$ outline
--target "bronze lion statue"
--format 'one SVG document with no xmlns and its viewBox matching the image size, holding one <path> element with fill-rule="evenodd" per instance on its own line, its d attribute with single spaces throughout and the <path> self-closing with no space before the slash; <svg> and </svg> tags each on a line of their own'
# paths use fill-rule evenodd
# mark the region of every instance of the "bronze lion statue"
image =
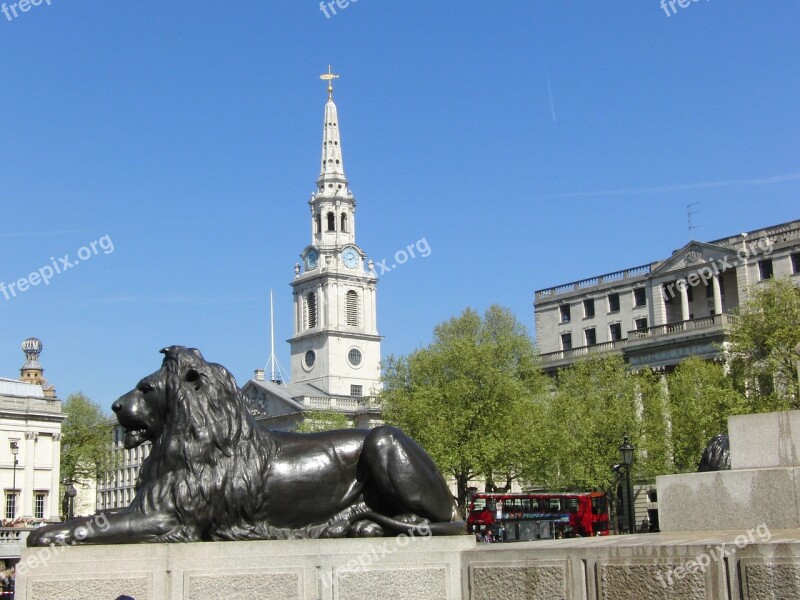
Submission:
<svg viewBox="0 0 800 600">
<path fill-rule="evenodd" d="M 150 439 L 153 448 L 140 469 L 135 497 L 127 509 L 106 513 L 102 527 L 92 527 L 97 517 L 83 517 L 37 529 L 28 536 L 28 545 L 173 542 L 375 536 L 418 533 L 455 536 L 466 532 L 444 479 L 425 451 L 396 427 L 382 426 L 369 430 L 349 429 L 307 434 L 272 431 L 257 424 L 233 376 L 221 365 L 206 362 L 198 350 L 175 345 L 160 351 L 165 355 L 161 369 L 142 379 L 133 390 L 119 398 L 112 407 L 125 433 L 124 444 L 129 450 Z"/>
</svg>

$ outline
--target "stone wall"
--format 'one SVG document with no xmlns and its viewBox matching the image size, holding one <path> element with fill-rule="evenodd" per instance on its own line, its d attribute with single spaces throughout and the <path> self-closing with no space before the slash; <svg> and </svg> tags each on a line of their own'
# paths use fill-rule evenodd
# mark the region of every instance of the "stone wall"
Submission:
<svg viewBox="0 0 800 600">
<path fill-rule="evenodd" d="M 113 600 L 124 593 L 138 600 L 245 600 L 258 599 L 339 600 L 648 600 L 652 599 L 699 600 L 755 600 L 800 598 L 800 529 L 776 531 L 760 530 L 755 534 L 742 531 L 680 534 L 653 534 L 501 544 L 476 544 L 472 538 L 399 538 L 96 546 L 25 550 L 17 587 L 18 600 Z"/>
</svg>

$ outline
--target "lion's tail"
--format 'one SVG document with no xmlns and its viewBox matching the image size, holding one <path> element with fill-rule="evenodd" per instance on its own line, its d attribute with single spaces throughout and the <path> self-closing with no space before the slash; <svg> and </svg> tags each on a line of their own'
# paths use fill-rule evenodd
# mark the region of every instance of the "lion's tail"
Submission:
<svg viewBox="0 0 800 600">
<path fill-rule="evenodd" d="M 403 533 L 408 535 L 423 536 L 428 536 L 433 535 L 440 536 L 467 535 L 466 524 L 464 521 L 441 522 L 431 523 L 427 522 L 417 523 L 407 523 L 372 511 L 368 511 L 353 516 L 350 520 L 351 524 L 356 521 L 363 520 L 371 521 L 390 531 L 398 534 Z"/>
</svg>

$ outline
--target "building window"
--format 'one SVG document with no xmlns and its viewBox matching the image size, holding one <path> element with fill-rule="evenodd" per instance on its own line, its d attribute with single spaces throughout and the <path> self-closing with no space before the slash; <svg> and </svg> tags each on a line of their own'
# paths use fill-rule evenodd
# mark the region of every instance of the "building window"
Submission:
<svg viewBox="0 0 800 600">
<path fill-rule="evenodd" d="M 347 220 L 347 214 L 343 212 L 340 217 L 340 231 L 342 232 L 346 232 L 348 231 Z"/>
<path fill-rule="evenodd" d="M 591 346 L 596 345 L 596 332 L 595 328 L 590 328 L 585 330 L 584 335 L 585 333 L 585 346 Z"/>
<path fill-rule="evenodd" d="M 637 318 L 639 319 L 635 319 L 635 329 L 638 331 L 643 331 L 647 329 L 648 327 L 648 322 L 647 318 Z"/>
<path fill-rule="evenodd" d="M 36 492 L 34 495 L 34 518 L 39 519 L 43 519 L 45 516 L 45 506 L 47 494 L 46 492 Z"/>
<path fill-rule="evenodd" d="M 328 214 L 327 212 L 327 231 L 335 231 L 335 215 L 333 212 L 329 212 Z"/>
<path fill-rule="evenodd" d="M 613 313 L 614 312 L 618 312 L 620 309 L 620 298 L 618 293 L 613 293 L 608 295 L 608 311 Z"/>
<path fill-rule="evenodd" d="M 363 393 L 363 386 L 361 385 L 354 385 L 354 384 L 350 386 L 350 396 L 355 397 L 362 397 Z"/>
<path fill-rule="evenodd" d="M 622 339 L 622 332 L 620 323 L 614 323 L 609 325 L 610 337 L 611 341 L 617 341 Z"/>
<path fill-rule="evenodd" d="M 315 233 L 317 234 L 321 233 L 321 215 L 322 214 L 318 213 L 315 216 Z"/>
<path fill-rule="evenodd" d="M 353 290 L 349 290 L 346 294 L 346 322 L 348 326 L 358 326 L 359 322 L 359 305 L 357 292 Z"/>
<path fill-rule="evenodd" d="M 642 307 L 646 306 L 646 289 L 643 287 L 633 289 L 634 301 L 634 307 Z"/>
<path fill-rule="evenodd" d="M 758 262 L 759 276 L 759 280 L 764 280 L 769 279 L 773 277 L 773 272 L 772 259 L 766 259 Z"/>
<path fill-rule="evenodd" d="M 571 333 L 562 333 L 561 336 L 561 349 L 565 351 L 572 349 L 572 338 Z"/>
<path fill-rule="evenodd" d="M 16 516 L 16 501 L 17 493 L 14 489 L 14 491 L 6 491 L 6 508 L 5 512 L 6 516 L 5 519 L 14 519 Z"/>
<path fill-rule="evenodd" d="M 312 350 L 308 350 L 304 356 L 304 362 L 307 369 L 313 368 L 315 361 L 315 352 Z"/>
<path fill-rule="evenodd" d="M 595 310 L 594 299 L 587 299 L 583 301 L 584 314 L 584 318 L 593 318 L 595 315 Z"/>
<path fill-rule="evenodd" d="M 314 292 L 310 292 L 306 297 L 306 328 L 313 328 L 317 326 L 317 310 L 316 295 Z"/>
<path fill-rule="evenodd" d="M 791 255 L 792 273 L 795 274 L 800 274 L 800 253 L 795 253 Z"/>
<path fill-rule="evenodd" d="M 570 307 L 568 304 L 560 305 L 560 323 L 570 323 Z"/>
<path fill-rule="evenodd" d="M 363 358 L 362 354 L 360 350 L 356 348 L 352 348 L 348 353 L 347 357 L 349 362 L 352 366 L 357 367 L 361 364 Z"/>
</svg>

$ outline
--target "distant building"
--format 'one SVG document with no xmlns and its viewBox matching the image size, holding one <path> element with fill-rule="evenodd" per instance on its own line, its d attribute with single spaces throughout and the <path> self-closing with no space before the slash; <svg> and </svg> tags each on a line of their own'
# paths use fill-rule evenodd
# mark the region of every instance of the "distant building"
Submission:
<svg viewBox="0 0 800 600">
<path fill-rule="evenodd" d="M 37 338 L 29 338 L 21 345 L 27 359 L 20 370 L 20 379 L 0 378 L 0 478 L 3 488 L 2 525 L 38 522 L 60 519 L 60 460 L 61 424 L 65 417 L 54 387 L 46 382 L 39 359 L 43 345 Z M 19 558 L 28 530 L 16 528 L 8 529 L 4 527 L 0 531 L 0 558 L 6 564 Z"/>
<path fill-rule="evenodd" d="M 141 465 L 152 449 L 151 441 L 147 441 L 132 449 L 124 449 L 124 429 L 114 418 L 113 422 L 114 426 L 110 442 L 111 462 L 112 467 L 97 481 L 96 494 L 97 498 L 96 505 L 97 512 L 113 509 L 124 508 L 129 506 L 135 494 L 135 485 Z"/>
<path fill-rule="evenodd" d="M 66 416 L 62 412 L 61 402 L 56 396 L 54 388 L 45 381 L 39 358 L 43 345 L 37 338 L 29 338 L 21 344 L 27 360 L 20 370 L 20 380 L 0 378 L 0 460 L 4 493 L 3 518 L 58 519 L 60 510 L 59 492 L 61 424 Z"/>
<path fill-rule="evenodd" d="M 687 357 L 719 358 L 735 318 L 731 313 L 748 299 L 748 288 L 772 277 L 789 277 L 800 286 L 800 219 L 782 224 L 708 242 L 692 241 L 666 259 L 615 272 L 536 291 L 534 304 L 536 340 L 544 369 L 550 372 L 569 365 L 590 352 L 619 352 L 630 365 L 670 370 Z"/>
<path fill-rule="evenodd" d="M 331 80 L 337 76 L 326 74 L 322 78 L 328 80 L 328 100 L 325 106 L 322 141 L 321 167 L 316 189 L 308 203 L 311 241 L 301 252 L 302 265 L 295 265 L 295 277 L 292 283 L 294 299 L 294 333 L 291 339 L 291 384 L 272 377 L 265 379 L 261 370 L 243 386 L 243 392 L 258 408 L 258 419 L 274 429 L 295 429 L 312 412 L 332 412 L 344 413 L 355 427 L 371 427 L 382 422 L 374 397 L 381 388 L 380 369 L 380 336 L 377 329 L 376 289 L 377 279 L 373 263 L 356 243 L 356 201 L 344 172 L 337 108 L 332 99 Z"/>
</svg>

